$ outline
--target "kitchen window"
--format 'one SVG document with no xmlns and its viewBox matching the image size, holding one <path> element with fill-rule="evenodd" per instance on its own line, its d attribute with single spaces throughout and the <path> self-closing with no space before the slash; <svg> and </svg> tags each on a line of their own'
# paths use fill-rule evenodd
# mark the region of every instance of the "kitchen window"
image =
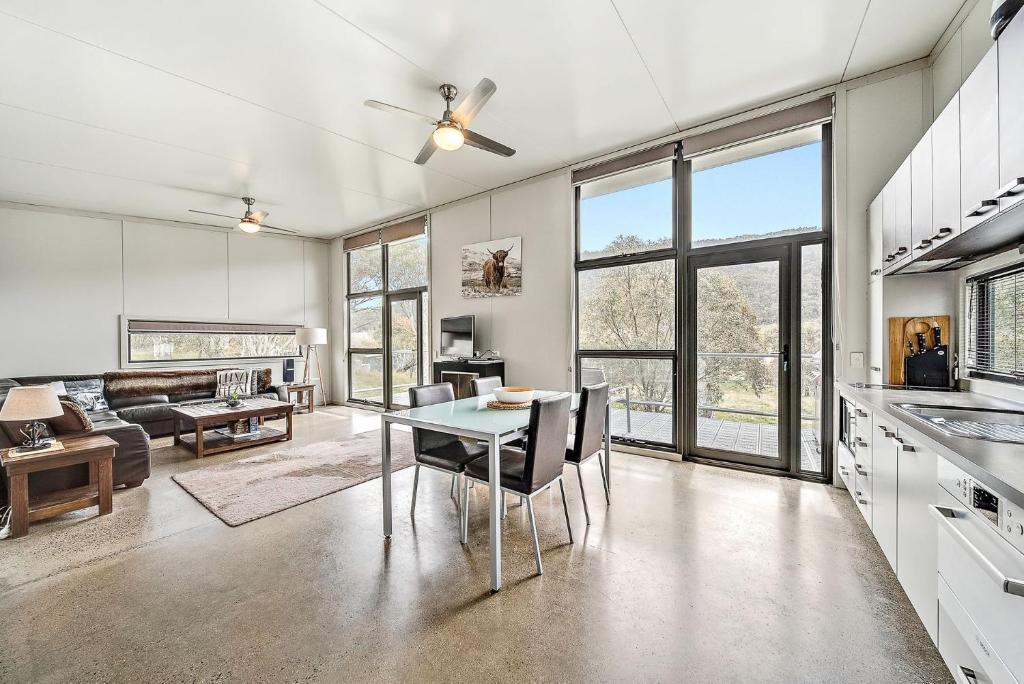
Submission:
<svg viewBox="0 0 1024 684">
<path fill-rule="evenodd" d="M 966 366 L 971 376 L 1024 384 L 1024 263 L 1013 266 L 969 279 L 966 284 L 967 337 Z"/>
</svg>

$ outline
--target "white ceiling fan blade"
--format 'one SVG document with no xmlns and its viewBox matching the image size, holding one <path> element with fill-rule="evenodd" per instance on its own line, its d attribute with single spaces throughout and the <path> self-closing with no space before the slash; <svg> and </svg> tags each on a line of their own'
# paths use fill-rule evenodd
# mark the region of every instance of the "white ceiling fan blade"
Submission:
<svg viewBox="0 0 1024 684">
<path fill-rule="evenodd" d="M 227 215 L 211 212 L 190 209 L 189 212 L 193 213 L 216 216 L 226 218 L 232 219 L 236 221 L 241 220 L 236 216 Z"/>
<path fill-rule="evenodd" d="M 286 234 L 298 234 L 297 231 L 282 228 L 268 225 L 264 224 L 260 224 L 261 229 L 272 231 L 275 231 Z"/>
<path fill-rule="evenodd" d="M 496 91 L 496 85 L 488 78 L 483 78 L 477 85 L 460 103 L 452 113 L 452 118 L 464 127 L 468 127 L 482 108 Z"/>
<path fill-rule="evenodd" d="M 258 223 L 262 223 L 265 218 L 270 214 L 266 211 L 258 210 L 260 211 L 255 211 L 250 214 L 249 218 Z"/>
<path fill-rule="evenodd" d="M 473 147 L 507 157 L 513 156 L 517 151 L 500 143 L 467 129 L 464 129 L 465 144 Z"/>
<path fill-rule="evenodd" d="M 403 114 L 417 118 L 433 126 L 437 124 L 437 119 L 411 110 L 375 100 L 367 100 L 363 102 L 365 106 L 382 111 Z"/>
<path fill-rule="evenodd" d="M 437 147 L 433 140 L 433 136 L 430 136 L 414 160 L 415 163 L 421 165 L 425 164 L 429 159 L 437 148 Z"/>
</svg>

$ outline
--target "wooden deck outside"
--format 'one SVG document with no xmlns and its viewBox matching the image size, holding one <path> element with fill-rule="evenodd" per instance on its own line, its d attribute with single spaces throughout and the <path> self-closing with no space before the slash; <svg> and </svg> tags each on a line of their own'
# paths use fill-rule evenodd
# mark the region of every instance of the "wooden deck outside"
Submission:
<svg viewBox="0 0 1024 684">
<path fill-rule="evenodd" d="M 698 445 L 711 448 L 742 452 L 778 458 L 778 430 L 776 425 L 751 423 L 733 420 L 721 420 L 706 418 L 698 418 Z M 654 442 L 672 443 L 672 414 L 640 411 L 634 410 L 630 412 L 628 431 L 626 410 L 613 408 L 611 418 L 612 435 Z M 801 433 L 801 469 L 808 471 L 821 471 L 821 454 L 817 431 L 812 428 L 802 428 Z"/>
</svg>

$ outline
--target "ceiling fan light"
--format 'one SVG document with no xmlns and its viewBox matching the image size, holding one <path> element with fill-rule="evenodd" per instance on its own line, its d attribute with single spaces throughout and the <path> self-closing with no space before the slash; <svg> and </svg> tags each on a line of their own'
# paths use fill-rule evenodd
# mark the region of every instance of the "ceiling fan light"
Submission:
<svg viewBox="0 0 1024 684">
<path fill-rule="evenodd" d="M 243 219 L 243 220 L 239 222 L 238 227 L 241 231 L 248 233 L 257 233 L 260 229 L 260 225 L 257 223 Z"/>
<path fill-rule="evenodd" d="M 463 132 L 455 125 L 450 124 L 440 124 L 435 130 L 432 135 L 434 143 L 442 150 L 451 151 L 459 149 L 463 144 L 465 140 Z"/>
</svg>

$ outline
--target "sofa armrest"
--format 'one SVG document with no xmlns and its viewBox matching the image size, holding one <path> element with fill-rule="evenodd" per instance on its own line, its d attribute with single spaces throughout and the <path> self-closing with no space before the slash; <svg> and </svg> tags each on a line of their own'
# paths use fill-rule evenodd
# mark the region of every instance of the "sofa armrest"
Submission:
<svg viewBox="0 0 1024 684">
<path fill-rule="evenodd" d="M 280 401 L 284 402 L 288 402 L 289 400 L 286 387 L 288 387 L 284 384 L 273 384 L 268 386 L 266 391 L 276 393 Z"/>
<path fill-rule="evenodd" d="M 145 430 L 139 424 L 123 423 L 113 425 L 98 424 L 91 432 L 75 433 L 57 436 L 58 438 L 91 434 L 104 434 L 118 443 L 113 464 L 115 485 L 130 482 L 139 482 L 149 477 L 151 472 L 150 439 Z"/>
</svg>

